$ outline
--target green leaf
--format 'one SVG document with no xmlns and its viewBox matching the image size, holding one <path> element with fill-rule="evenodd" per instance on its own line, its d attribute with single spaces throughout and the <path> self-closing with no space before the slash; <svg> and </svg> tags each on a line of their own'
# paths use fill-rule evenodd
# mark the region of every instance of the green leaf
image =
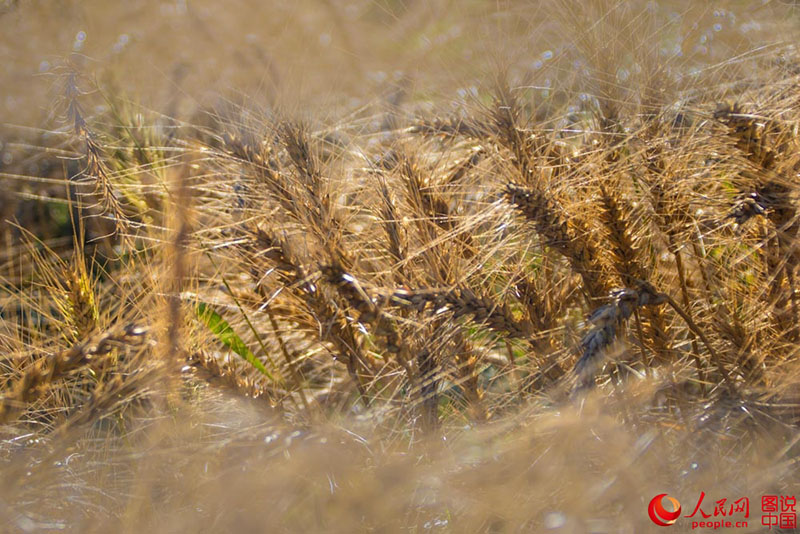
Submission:
<svg viewBox="0 0 800 534">
<path fill-rule="evenodd" d="M 243 358 L 260 372 L 272 380 L 274 378 L 259 359 L 253 354 L 240 337 L 236 334 L 231 326 L 224 318 L 205 303 L 201 302 L 197 304 L 195 312 L 199 320 L 204 323 L 217 338 L 221 342 L 231 350 Z"/>
</svg>

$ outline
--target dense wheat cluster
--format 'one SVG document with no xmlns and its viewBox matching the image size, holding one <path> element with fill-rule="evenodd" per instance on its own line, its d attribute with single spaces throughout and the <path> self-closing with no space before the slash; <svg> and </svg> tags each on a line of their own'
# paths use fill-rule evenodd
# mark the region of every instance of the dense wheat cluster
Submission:
<svg viewBox="0 0 800 534">
<path fill-rule="evenodd" d="M 701 491 L 716 498 L 798 493 L 800 290 L 800 55 L 793 45 L 800 12 L 776 2 L 452 2 L 365 2 L 221 7 L 205 2 L 133 3 L 123 8 L 64 1 L 65 18 L 57 21 L 44 3 L 5 1 L 0 12 L 13 59 L 3 76 L 8 116 L 0 125 L 0 521 L 7 532 L 538 532 L 641 532 L 651 528 L 646 503 L 666 491 L 689 506 Z M 143 29 L 152 10 L 176 33 Z M 116 8 L 130 28 L 121 33 L 104 25 Z M 318 36 L 308 46 L 286 27 Z M 85 49 L 96 34 L 109 48 Z M 33 35 L 47 45 L 20 44 Z"/>
</svg>

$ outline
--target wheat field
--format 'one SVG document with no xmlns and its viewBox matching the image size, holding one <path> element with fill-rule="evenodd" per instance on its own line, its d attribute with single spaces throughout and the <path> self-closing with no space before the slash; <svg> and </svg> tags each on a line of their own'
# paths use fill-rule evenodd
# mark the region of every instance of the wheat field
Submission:
<svg viewBox="0 0 800 534">
<path fill-rule="evenodd" d="M 800 211 L 800 6 L 782 1 L 441 0 L 153 1 L 7 0 L 0 2 L 0 94 L 0 496 L 2 532 L 649 532 L 659 528 L 648 518 L 648 502 L 661 492 L 678 497 L 686 515 L 703 492 L 708 513 L 719 499 L 750 498 L 750 525 L 729 531 L 762 532 L 760 496 L 799 493 L 800 426 Z M 672 530 L 693 530 L 683 518 Z"/>
</svg>

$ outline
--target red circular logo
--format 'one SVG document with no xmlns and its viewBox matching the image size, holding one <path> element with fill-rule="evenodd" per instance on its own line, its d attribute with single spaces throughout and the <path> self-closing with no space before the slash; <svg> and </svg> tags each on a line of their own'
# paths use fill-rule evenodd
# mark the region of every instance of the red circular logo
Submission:
<svg viewBox="0 0 800 534">
<path fill-rule="evenodd" d="M 649 502 L 648 512 L 651 519 L 654 523 L 660 526 L 669 526 L 675 523 L 681 512 L 681 507 L 679 501 L 669 496 L 665 493 L 656 496 Z M 672 512 L 668 511 L 664 508 L 663 501 L 665 498 L 671 503 L 673 510 Z"/>
</svg>

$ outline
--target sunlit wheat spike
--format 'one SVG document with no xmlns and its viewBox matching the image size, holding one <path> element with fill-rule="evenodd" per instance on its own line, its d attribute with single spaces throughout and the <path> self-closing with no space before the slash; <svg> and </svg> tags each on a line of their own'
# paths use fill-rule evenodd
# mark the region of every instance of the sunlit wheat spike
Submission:
<svg viewBox="0 0 800 534">
<path fill-rule="evenodd" d="M 581 235 L 573 231 L 563 217 L 563 210 L 556 202 L 539 190 L 525 188 L 511 183 L 506 185 L 505 192 L 506 198 L 528 220 L 532 222 L 538 234 L 544 239 L 545 243 L 564 255 L 573 267 L 582 276 L 588 295 L 597 296 L 606 292 L 602 266 L 600 265 L 597 251 L 587 235 Z"/>
<path fill-rule="evenodd" d="M 117 346 L 142 345 L 146 340 L 147 329 L 138 325 L 128 324 L 103 333 L 74 345 L 69 349 L 43 358 L 24 373 L 0 400 L 0 424 L 9 422 L 28 404 L 46 393 L 48 385 L 64 377 L 69 373 L 91 363 L 97 358 L 108 354 Z"/>
</svg>

